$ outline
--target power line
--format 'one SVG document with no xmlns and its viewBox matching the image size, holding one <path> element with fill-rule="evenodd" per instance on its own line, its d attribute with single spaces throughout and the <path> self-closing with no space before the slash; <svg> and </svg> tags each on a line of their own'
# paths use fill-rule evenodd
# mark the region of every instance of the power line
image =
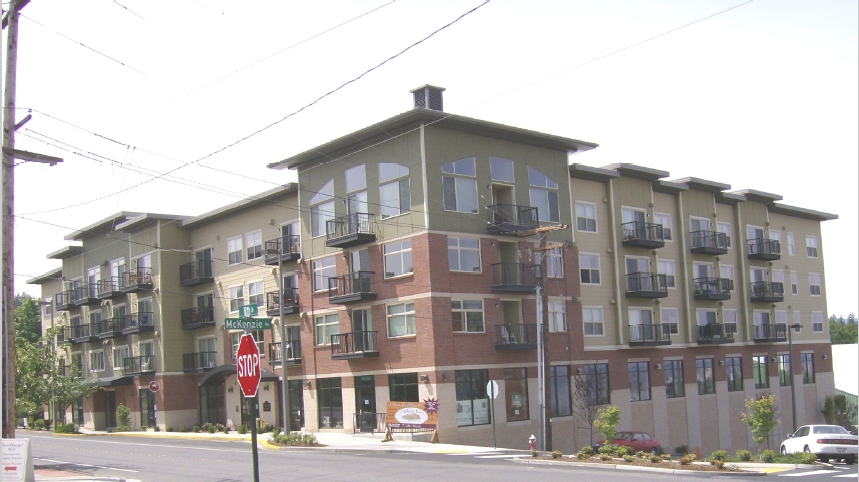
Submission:
<svg viewBox="0 0 859 482">
<path fill-rule="evenodd" d="M 130 13 L 146 21 L 148 21 L 148 19 L 133 11 L 127 7 L 121 4 L 116 0 L 113 0 L 113 3 L 124 9 Z"/>
</svg>

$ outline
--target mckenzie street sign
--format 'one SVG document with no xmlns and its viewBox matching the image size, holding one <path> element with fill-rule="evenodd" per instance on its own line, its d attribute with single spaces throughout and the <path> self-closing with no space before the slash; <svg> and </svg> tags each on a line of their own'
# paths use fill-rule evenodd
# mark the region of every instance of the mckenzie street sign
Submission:
<svg viewBox="0 0 859 482">
<path fill-rule="evenodd" d="M 242 392 L 246 398 L 254 397 L 256 396 L 261 377 L 260 360 L 260 355 L 258 347 L 252 334 L 243 334 L 240 340 L 236 356 L 237 376 Z"/>
<path fill-rule="evenodd" d="M 258 304 L 254 303 L 251 303 L 247 305 L 240 305 L 239 308 L 240 318 L 247 318 L 258 315 Z"/>
<path fill-rule="evenodd" d="M 241 329 L 248 330 L 271 329 L 272 325 L 272 318 L 225 318 L 225 329 Z"/>
</svg>

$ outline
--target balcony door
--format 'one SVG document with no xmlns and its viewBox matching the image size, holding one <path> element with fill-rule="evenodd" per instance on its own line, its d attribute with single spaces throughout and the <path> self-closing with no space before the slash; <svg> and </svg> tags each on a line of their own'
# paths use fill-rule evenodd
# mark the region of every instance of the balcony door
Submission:
<svg viewBox="0 0 859 482">
<path fill-rule="evenodd" d="M 355 384 L 356 408 L 358 415 L 358 427 L 359 431 L 372 433 L 376 427 L 376 408 L 375 385 L 374 376 L 368 375 L 355 377 Z"/>
<path fill-rule="evenodd" d="M 98 284 L 100 280 L 100 267 L 95 267 L 87 270 L 88 295 L 88 297 L 93 298 L 97 297 Z"/>
<path fill-rule="evenodd" d="M 369 260 L 368 249 L 359 249 L 361 250 L 354 251 L 350 253 L 350 272 L 369 271 L 370 267 L 369 264 Z"/>
<path fill-rule="evenodd" d="M 210 338 L 198 339 L 198 349 L 200 368 L 204 369 L 209 368 L 214 368 L 216 365 L 216 338 Z"/>
<path fill-rule="evenodd" d="M 372 322 L 370 309 L 357 309 L 352 311 L 352 326 L 354 345 L 354 351 L 361 352 L 374 348 L 371 346 L 370 333 L 372 330 Z"/>
<path fill-rule="evenodd" d="M 627 275 L 631 275 L 641 273 L 645 273 L 649 272 L 649 260 L 646 258 L 637 258 L 627 257 L 625 259 L 626 271 Z M 627 276 L 627 291 L 646 291 L 650 289 L 650 278 L 646 278 L 639 276 Z"/>
<path fill-rule="evenodd" d="M 141 426 L 148 427 L 154 427 L 156 424 L 156 413 L 155 394 L 148 389 L 139 389 L 140 403 Z"/>
</svg>

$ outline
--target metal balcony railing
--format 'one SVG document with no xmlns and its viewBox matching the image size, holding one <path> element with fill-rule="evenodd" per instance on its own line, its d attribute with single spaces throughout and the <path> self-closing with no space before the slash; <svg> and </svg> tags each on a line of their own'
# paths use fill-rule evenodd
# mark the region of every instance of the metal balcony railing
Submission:
<svg viewBox="0 0 859 482">
<path fill-rule="evenodd" d="M 629 324 L 629 332 L 630 336 L 629 341 L 630 346 L 641 346 L 664 345 L 670 344 L 670 324 Z"/>
<path fill-rule="evenodd" d="M 622 245 L 630 247 L 657 248 L 665 246 L 664 237 L 663 224 L 658 224 L 635 221 L 622 224 L 622 234 L 623 232 Z"/>
<path fill-rule="evenodd" d="M 183 329 L 195 329 L 204 326 L 215 326 L 214 307 L 210 306 L 202 306 L 188 309 L 181 310 L 181 325 Z"/>
<path fill-rule="evenodd" d="M 751 294 L 751 301 L 756 302 L 780 302 L 784 300 L 784 286 L 782 282 L 774 282 L 762 281 L 760 282 L 754 282 L 750 284 Z"/>
<path fill-rule="evenodd" d="M 287 340 L 286 359 L 286 364 L 297 364 L 301 363 L 302 356 L 301 343 L 299 339 Z M 270 363 L 283 363 L 283 356 L 282 343 L 280 342 L 269 344 L 269 359 Z"/>
<path fill-rule="evenodd" d="M 371 357 L 378 357 L 379 354 L 376 342 L 378 331 L 358 331 L 331 335 L 331 342 L 332 358 L 348 358 Z"/>
<path fill-rule="evenodd" d="M 528 324 L 518 323 L 510 323 L 504 324 L 496 325 L 496 338 L 495 347 L 499 350 L 508 350 L 535 349 L 537 345 L 537 324 L 532 323 Z"/>
<path fill-rule="evenodd" d="M 112 276 L 98 281 L 98 291 L 97 296 L 101 299 L 106 299 L 116 297 L 122 295 L 122 290 L 125 285 L 125 278 L 118 276 Z"/>
<path fill-rule="evenodd" d="M 508 204 L 496 204 L 487 207 L 488 215 L 488 225 L 487 229 L 489 234 L 516 235 L 520 231 L 525 231 L 532 230 L 539 227 L 536 207 Z"/>
<path fill-rule="evenodd" d="M 72 306 L 74 297 L 74 290 L 67 290 L 55 294 L 54 302 L 57 310 L 68 310 Z"/>
<path fill-rule="evenodd" d="M 336 303 L 341 303 L 358 301 L 375 299 L 376 295 L 373 289 L 373 284 L 374 272 L 370 271 L 356 271 L 347 275 L 329 278 L 329 302 Z"/>
<path fill-rule="evenodd" d="M 69 327 L 69 331 L 70 339 L 77 342 L 95 336 L 93 333 L 97 328 L 97 322 L 92 324 L 86 324 L 72 325 Z"/>
<path fill-rule="evenodd" d="M 717 255 L 722 254 L 726 254 L 730 244 L 730 240 L 726 233 L 717 232 L 706 230 L 691 232 L 691 237 L 692 245 L 691 249 L 692 253 Z"/>
<path fill-rule="evenodd" d="M 698 327 L 698 344 L 725 343 L 729 343 L 734 341 L 734 335 L 731 327 L 720 324 L 712 323 L 714 324 L 700 325 Z"/>
<path fill-rule="evenodd" d="M 754 326 L 754 338 L 755 342 L 770 342 L 787 341 L 787 325 L 782 323 L 777 323 L 775 324 L 760 324 Z"/>
<path fill-rule="evenodd" d="M 122 318 L 121 327 L 123 334 L 135 333 L 145 331 L 150 331 L 154 329 L 154 318 L 152 312 L 137 312 L 135 313 L 127 314 Z"/>
<path fill-rule="evenodd" d="M 123 375 L 130 374 L 137 374 L 151 372 L 155 371 L 154 355 L 144 355 L 146 356 L 129 357 L 123 359 L 122 372 Z"/>
<path fill-rule="evenodd" d="M 300 236 L 296 235 L 288 235 L 272 240 L 266 241 L 264 247 L 265 265 L 277 265 L 279 253 L 281 257 L 279 262 L 285 262 L 294 261 L 300 258 L 301 253 L 300 240 Z M 283 252 L 280 251 L 282 245 Z"/>
<path fill-rule="evenodd" d="M 769 260 L 776 260 L 780 259 L 780 241 L 766 238 L 757 238 L 748 240 L 748 258 L 752 259 Z"/>
<path fill-rule="evenodd" d="M 667 275 L 648 272 L 638 272 L 626 275 L 627 285 L 626 296 L 629 298 L 662 298 L 668 296 L 667 285 Z"/>
<path fill-rule="evenodd" d="M 101 338 L 108 338 L 123 334 L 122 333 L 121 326 L 122 317 L 117 317 L 104 320 L 96 324 L 98 329 L 95 334 Z"/>
<path fill-rule="evenodd" d="M 283 315 L 289 315 L 297 313 L 299 309 L 299 295 L 298 288 L 286 288 L 284 291 L 285 296 L 283 310 Z M 280 308 L 280 293 L 277 291 L 266 292 L 266 314 L 269 316 L 279 316 L 281 311 Z"/>
<path fill-rule="evenodd" d="M 153 286 L 152 268 L 148 267 L 138 267 L 124 273 L 125 281 L 125 286 L 121 289 L 125 292 L 136 292 L 146 290 L 151 290 Z"/>
<path fill-rule="evenodd" d="M 212 260 L 197 260 L 190 263 L 184 264 L 180 266 L 180 284 L 185 287 L 195 286 L 206 283 L 210 283 L 214 281 L 213 277 Z"/>
<path fill-rule="evenodd" d="M 733 286 L 733 281 L 725 278 L 720 278 L 702 277 L 693 280 L 694 296 L 695 300 L 725 300 L 730 299 L 730 291 Z"/>
<path fill-rule="evenodd" d="M 376 239 L 374 228 L 374 215 L 366 213 L 351 213 L 353 214 L 326 221 L 326 246 L 331 247 L 345 247 L 372 242 Z"/>
<path fill-rule="evenodd" d="M 200 352 L 183 354 L 183 366 L 185 374 L 210 370 L 216 366 L 216 360 L 217 352 L 213 351 L 208 351 L 206 352 Z"/>
<path fill-rule="evenodd" d="M 493 283 L 491 287 L 493 291 L 534 292 L 538 283 L 540 276 L 540 265 L 534 264 L 510 263 L 498 263 L 492 265 L 493 275 Z"/>
<path fill-rule="evenodd" d="M 98 295 L 98 283 L 83 283 L 75 289 L 73 304 L 80 306 L 99 302 Z"/>
</svg>

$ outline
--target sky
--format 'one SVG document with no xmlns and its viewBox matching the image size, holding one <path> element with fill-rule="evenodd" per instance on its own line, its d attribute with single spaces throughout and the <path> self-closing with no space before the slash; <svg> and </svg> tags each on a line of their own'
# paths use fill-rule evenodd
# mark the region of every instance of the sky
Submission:
<svg viewBox="0 0 859 482">
<path fill-rule="evenodd" d="M 691 176 L 782 195 L 786 204 L 837 214 L 840 219 L 823 223 L 822 248 L 827 266 L 825 284 L 830 314 L 859 313 L 859 196 L 859 14 L 855 0 L 776 1 L 708 0 L 689 2 L 650 0 L 513 1 L 509 0 L 320 0 L 316 1 L 128 0 L 34 0 L 22 10 L 19 37 L 16 119 L 33 116 L 16 134 L 16 148 L 65 158 L 59 166 L 23 162 L 15 168 L 15 291 L 38 294 L 38 287 L 24 282 L 61 265 L 45 255 L 70 243 L 63 236 L 121 210 L 196 215 L 297 179 L 294 172 L 269 170 L 265 166 L 412 108 L 410 89 L 426 84 L 445 87 L 444 108 L 447 112 L 596 143 L 599 148 L 573 156 L 570 161 L 595 166 L 626 162 L 668 171 L 671 179 Z"/>
</svg>

